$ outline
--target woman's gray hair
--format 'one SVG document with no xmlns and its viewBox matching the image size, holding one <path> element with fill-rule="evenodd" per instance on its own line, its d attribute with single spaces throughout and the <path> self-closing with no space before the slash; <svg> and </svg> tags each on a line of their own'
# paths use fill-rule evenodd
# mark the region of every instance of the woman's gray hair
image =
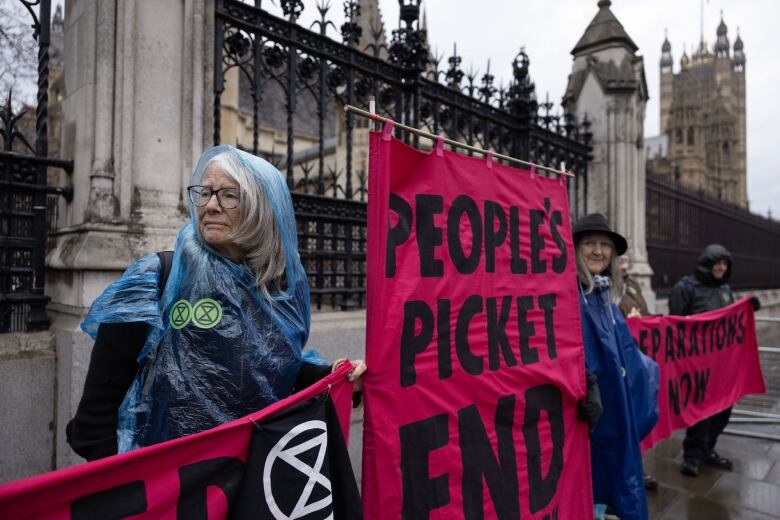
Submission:
<svg viewBox="0 0 780 520">
<path fill-rule="evenodd" d="M 578 278 L 583 288 L 584 294 L 592 293 L 594 286 L 593 276 L 588 269 L 580 252 L 580 243 L 587 236 L 600 233 L 596 232 L 585 232 L 575 240 L 575 260 Z M 619 264 L 619 255 L 617 255 L 614 242 L 608 238 L 612 248 L 612 252 L 610 264 L 606 272 L 611 280 L 611 294 L 622 294 L 622 287 L 623 283 L 621 270 Z"/>
<path fill-rule="evenodd" d="M 206 166 L 204 172 L 213 166 L 219 167 L 238 183 L 240 190 L 240 221 L 229 237 L 234 243 L 246 252 L 244 260 L 254 271 L 256 279 L 256 285 L 270 301 L 272 294 L 284 291 L 286 258 L 281 235 L 273 210 L 263 189 L 251 172 L 247 171 L 243 164 L 229 153 L 223 153 L 212 158 Z"/>
</svg>

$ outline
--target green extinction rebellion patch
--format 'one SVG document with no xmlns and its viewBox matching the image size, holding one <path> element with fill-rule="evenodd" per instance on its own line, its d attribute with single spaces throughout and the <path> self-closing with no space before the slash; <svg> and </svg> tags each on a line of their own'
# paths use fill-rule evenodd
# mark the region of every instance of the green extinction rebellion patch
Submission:
<svg viewBox="0 0 780 520">
<path fill-rule="evenodd" d="M 223 313 L 221 305 L 216 301 L 212 299 L 202 299 L 197 302 L 193 308 L 193 313 L 192 322 L 197 326 L 204 329 L 208 329 L 214 327 L 221 321 Z"/>
<path fill-rule="evenodd" d="M 169 316 L 169 320 L 172 328 L 176 329 L 180 329 L 186 326 L 192 318 L 193 310 L 189 302 L 183 299 L 176 302 L 172 307 Z"/>
<path fill-rule="evenodd" d="M 195 305 L 191 305 L 189 301 L 182 299 L 176 302 L 172 307 L 169 316 L 169 320 L 172 328 L 177 329 L 182 329 L 191 322 L 196 326 L 203 329 L 208 329 L 212 328 L 220 323 L 223 315 L 223 311 L 221 305 L 213 299 L 208 298 L 199 300 Z"/>
</svg>

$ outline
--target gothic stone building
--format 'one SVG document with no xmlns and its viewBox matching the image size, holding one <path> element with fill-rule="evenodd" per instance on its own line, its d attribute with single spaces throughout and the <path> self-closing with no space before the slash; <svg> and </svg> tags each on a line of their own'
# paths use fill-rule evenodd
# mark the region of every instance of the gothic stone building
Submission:
<svg viewBox="0 0 780 520">
<path fill-rule="evenodd" d="M 671 46 L 667 38 L 663 43 L 660 64 L 660 129 L 662 135 L 646 141 L 648 175 L 657 176 L 702 190 L 719 199 L 743 207 L 747 207 L 745 58 L 742 39 L 737 35 L 732 51 L 727 34 L 727 27 L 722 18 L 717 30 L 717 38 L 711 52 L 702 37 L 699 47 L 690 58 L 684 50 L 680 60 L 680 71 L 674 74 Z"/>
</svg>

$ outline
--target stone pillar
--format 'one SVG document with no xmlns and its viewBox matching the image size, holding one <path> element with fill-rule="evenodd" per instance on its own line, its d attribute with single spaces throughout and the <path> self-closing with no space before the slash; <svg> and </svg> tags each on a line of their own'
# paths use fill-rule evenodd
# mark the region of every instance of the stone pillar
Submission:
<svg viewBox="0 0 780 520">
<path fill-rule="evenodd" d="M 60 214 L 55 248 L 48 254 L 46 289 L 52 300 L 49 308 L 57 353 L 56 466 L 62 467 L 78 460 L 65 443 L 64 429 L 79 400 L 93 342 L 77 328 L 92 300 L 133 261 L 151 252 L 172 248 L 176 233 L 187 217 L 184 201 L 186 183 L 202 150 L 210 145 L 213 93 L 213 0 L 65 0 L 65 98 L 63 104 L 62 156 L 74 159 L 74 199 Z"/>
<path fill-rule="evenodd" d="M 589 166 L 587 203 L 589 211 L 604 214 L 614 229 L 626 237 L 632 262 L 630 272 L 641 285 L 650 309 L 654 310 L 655 298 L 650 281 L 653 272 L 648 262 L 645 222 L 645 151 L 643 145 L 643 130 L 646 102 L 648 98 L 642 57 L 635 54 L 638 49 L 609 8 L 612 2 L 602 0 L 598 2 L 599 11 L 572 52 L 574 61 L 563 103 L 580 121 L 586 117 L 592 122 L 593 144 L 593 159 Z"/>
</svg>

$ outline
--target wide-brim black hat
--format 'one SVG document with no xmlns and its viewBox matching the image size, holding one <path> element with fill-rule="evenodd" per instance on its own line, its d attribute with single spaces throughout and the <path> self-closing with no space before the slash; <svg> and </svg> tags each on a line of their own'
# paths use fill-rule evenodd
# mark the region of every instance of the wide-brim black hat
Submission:
<svg viewBox="0 0 780 520">
<path fill-rule="evenodd" d="M 617 255 L 623 255 L 627 250 L 627 241 L 623 236 L 611 230 L 605 217 L 601 214 L 589 214 L 579 219 L 573 226 L 573 237 L 576 243 L 581 236 L 586 233 L 603 233 L 609 236 L 614 243 Z"/>
</svg>

